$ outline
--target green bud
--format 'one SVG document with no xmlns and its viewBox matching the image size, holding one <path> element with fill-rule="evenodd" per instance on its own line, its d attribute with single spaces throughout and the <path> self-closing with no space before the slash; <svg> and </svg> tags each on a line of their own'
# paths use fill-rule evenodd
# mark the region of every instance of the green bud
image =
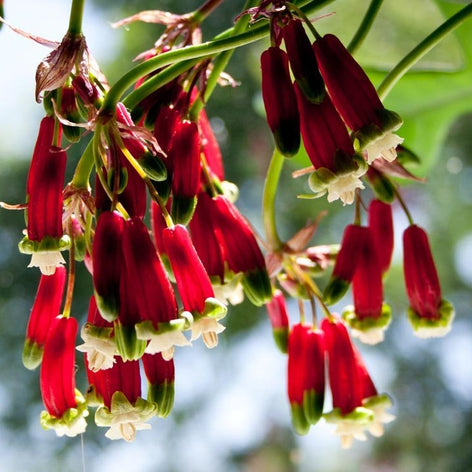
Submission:
<svg viewBox="0 0 472 472">
<path fill-rule="evenodd" d="M 323 293 L 323 299 L 326 304 L 331 305 L 339 301 L 346 293 L 350 285 L 351 284 L 347 281 L 337 277 L 333 277 L 329 280 L 328 284 Z"/>
<path fill-rule="evenodd" d="M 115 342 L 117 347 L 118 352 L 124 361 L 136 360 L 141 358 L 147 345 L 147 340 L 141 340 L 137 338 L 136 331 L 134 326 L 123 326 L 120 321 L 116 320 L 114 323 Z"/>
<path fill-rule="evenodd" d="M 292 424 L 295 431 L 300 435 L 306 435 L 310 428 L 310 424 L 305 415 L 304 408 L 300 405 L 293 403 L 291 406 L 291 414 Z"/>
<path fill-rule="evenodd" d="M 43 354 L 44 346 L 38 344 L 30 339 L 26 339 L 24 345 L 23 353 L 22 358 L 23 365 L 29 370 L 33 370 L 38 367 L 41 363 Z"/>
<path fill-rule="evenodd" d="M 157 405 L 158 416 L 163 417 L 163 418 L 168 416 L 173 406 L 174 400 L 174 383 L 169 381 L 165 381 L 161 384 L 148 384 L 148 401 L 156 403 Z"/>
<path fill-rule="evenodd" d="M 171 214 L 172 218 L 176 224 L 181 224 L 186 225 L 191 219 L 193 215 L 197 202 L 197 197 L 184 197 L 174 196 L 172 201 Z"/>
<path fill-rule="evenodd" d="M 141 167 L 149 178 L 158 182 L 167 180 L 167 170 L 163 162 L 159 157 L 148 152 L 146 152 L 138 161 Z"/>
<path fill-rule="evenodd" d="M 321 417 L 323 412 L 324 398 L 324 392 L 319 393 L 313 390 L 305 390 L 303 397 L 303 410 L 307 421 L 313 425 L 317 423 Z"/>
<path fill-rule="evenodd" d="M 263 269 L 264 270 L 256 270 L 243 274 L 241 281 L 245 294 L 252 303 L 257 306 L 261 306 L 268 302 L 272 299 L 272 288 L 267 271 Z"/>
</svg>

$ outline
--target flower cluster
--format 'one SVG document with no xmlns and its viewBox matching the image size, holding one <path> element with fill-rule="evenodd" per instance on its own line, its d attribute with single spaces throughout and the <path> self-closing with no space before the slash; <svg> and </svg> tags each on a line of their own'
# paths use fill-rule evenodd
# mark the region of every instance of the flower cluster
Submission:
<svg viewBox="0 0 472 472">
<path fill-rule="evenodd" d="M 174 402 L 175 350 L 200 339 L 209 349 L 217 347 L 228 305 L 239 303 L 245 298 L 258 307 L 266 305 L 276 345 L 288 357 L 288 393 L 294 430 L 303 435 L 322 418 L 335 425 L 343 447 L 349 447 L 355 439 L 366 440 L 366 431 L 377 437 L 394 417 L 385 411 L 392 405 L 388 395 L 378 393 L 352 337 L 372 345 L 382 341 L 393 315 L 384 298 L 383 281 L 390 267 L 394 243 L 393 204 L 396 199 L 410 220 L 403 234 L 404 277 L 409 304 L 408 318 L 417 337 L 440 337 L 449 331 L 454 314 L 453 306 L 443 298 L 426 231 L 415 224 L 391 176 L 412 177 L 396 156 L 403 139 L 393 134 L 403 122 L 396 113 L 385 109 L 366 73 L 334 34 L 321 35 L 307 22 L 315 37 L 313 45 L 306 34 L 303 13 L 295 4 L 280 0 L 262 0 L 258 6 L 242 13 L 269 19 L 271 46 L 261 56 L 262 92 L 267 118 L 277 148 L 267 176 L 264 198 L 265 257 L 254 230 L 236 206 L 237 186 L 226 181 L 222 155 L 204 108 L 214 86 L 225 78 L 223 70 L 229 56 L 218 56 L 231 38 L 226 32 L 221 41 L 197 47 L 201 40 L 200 23 L 219 2 L 208 1 L 192 14 L 181 16 L 159 11 L 143 12 L 121 21 L 119 25 L 138 20 L 165 24 L 165 31 L 152 48 L 139 56 L 140 63 L 111 89 L 90 55 L 79 27 L 83 2 L 74 2 L 70 31 L 38 67 L 36 95 L 45 108 L 31 162 L 26 187 L 26 229 L 19 251 L 33 255 L 29 267 L 39 267 L 41 276 L 27 328 L 22 361 L 29 370 L 40 366 L 40 387 L 45 410 L 41 415 L 42 426 L 70 437 L 85 431 L 89 407 L 95 407 L 95 424 L 108 428 L 106 437 L 133 441 L 137 431 L 150 429 L 149 419 L 168 416 Z M 326 194 L 328 202 L 354 203 L 354 222 L 346 226 L 340 244 L 309 245 L 321 218 L 301 229 L 287 242 L 280 241 L 275 224 L 275 196 L 283 158 L 298 154 L 302 142 L 312 166 L 295 174 L 310 173 L 309 184 L 316 198 Z M 83 342 L 76 346 L 79 321 L 71 315 L 77 262 L 84 262 L 93 283 L 87 319 L 79 331 Z M 67 150 L 85 137 L 84 127 L 92 136 L 76 167 L 72 181 L 65 185 Z M 75 387 L 75 350 L 82 352 L 89 386 L 84 395 Z M 340 301 L 352 286 L 352 302 L 338 317 L 329 308 Z M 300 319 L 291 321 L 286 302 L 287 294 L 298 301 Z M 332 411 L 324 413 L 324 400 L 327 382 L 332 396 Z M 374 198 L 361 198 L 364 180 L 372 187 Z M 333 268 L 323 291 L 315 279 Z M 308 324 L 304 303 L 309 302 L 313 321 Z M 146 376 L 148 388 L 143 392 L 141 375 Z M 241 32 L 241 19 L 232 32 Z"/>
<path fill-rule="evenodd" d="M 300 135 L 313 168 L 308 182 L 316 197 L 328 194 L 329 203 L 339 199 L 345 204 L 353 203 L 356 189 L 364 188 L 361 178 L 376 159 L 383 159 L 390 162 L 396 159 L 396 148 L 403 140 L 392 133 L 402 125 L 402 119 L 395 113 L 384 108 L 372 84 L 365 73 L 336 36 L 329 34 L 317 37 L 312 46 L 301 21 L 285 11 L 278 14 L 273 24 L 272 39 L 273 45 L 261 55 L 263 97 L 269 126 L 274 136 L 276 145 L 282 154 L 289 157 L 297 153 L 300 145 Z M 290 74 L 289 64 L 294 78 L 293 84 Z M 281 49 L 282 39 L 286 50 Z"/>
</svg>

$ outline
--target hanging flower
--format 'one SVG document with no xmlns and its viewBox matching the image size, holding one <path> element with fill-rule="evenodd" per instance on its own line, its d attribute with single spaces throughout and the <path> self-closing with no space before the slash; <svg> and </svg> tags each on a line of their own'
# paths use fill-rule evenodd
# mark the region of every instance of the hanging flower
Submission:
<svg viewBox="0 0 472 472">
<path fill-rule="evenodd" d="M 185 311 L 191 322 L 192 334 L 191 340 L 195 340 L 201 335 L 207 347 L 211 348 L 216 347 L 218 340 L 217 334 L 223 331 L 224 327 L 216 321 L 226 316 L 227 307 L 215 298 L 210 280 L 201 262 L 185 227 L 181 225 L 177 225 L 171 228 L 164 229 L 162 237 L 165 251 L 169 258 L 180 296 Z"/>
<path fill-rule="evenodd" d="M 392 162 L 396 157 L 396 147 L 403 142 L 403 139 L 392 133 L 402 125 L 402 119 L 395 113 L 384 108 L 373 85 L 361 67 L 335 35 L 329 34 L 316 40 L 313 46 L 320 70 L 333 103 L 347 125 L 354 133 L 355 142 L 358 150 L 366 151 L 368 164 L 380 157 Z"/>
<path fill-rule="evenodd" d="M 272 331 L 275 342 L 280 351 L 283 353 L 287 352 L 289 329 L 289 321 L 285 299 L 282 291 L 278 289 L 274 291 L 273 299 L 266 304 L 267 311 L 272 327 Z"/>
<path fill-rule="evenodd" d="M 157 414 L 161 417 L 167 417 L 172 408 L 174 400 L 174 389 L 175 369 L 173 359 L 165 360 L 160 353 L 151 355 L 145 353 L 142 359 L 145 373 L 148 381 L 148 391 L 147 400 L 156 404 L 157 408 Z"/>
<path fill-rule="evenodd" d="M 262 93 L 268 124 L 273 134 L 277 148 L 285 156 L 289 157 L 295 155 L 298 151 L 300 144 L 300 124 L 295 95 L 291 81 L 288 65 L 288 57 L 286 53 L 278 47 L 273 46 L 262 53 L 261 58 L 262 80 Z"/>
<path fill-rule="evenodd" d="M 52 321 L 59 315 L 62 301 L 66 278 L 66 269 L 60 265 L 52 276 L 42 275 L 39 284 L 27 327 L 26 336 L 23 353 L 23 364 L 29 369 L 34 369 L 41 363 L 44 347 Z"/>
<path fill-rule="evenodd" d="M 360 261 L 360 257 L 367 238 L 368 229 L 358 225 L 347 225 L 344 231 L 340 249 L 336 259 L 335 265 L 327 286 L 324 291 L 323 297 L 325 302 L 330 305 L 335 303 L 341 299 L 347 291 L 353 279 L 355 272 Z"/>
<path fill-rule="evenodd" d="M 318 330 L 313 330 L 311 326 L 301 324 L 297 324 L 292 327 L 288 340 L 288 395 L 291 408 L 292 423 L 298 434 L 307 434 L 311 424 L 315 424 L 321 417 L 323 407 L 325 384 L 325 375 L 323 334 Z"/>
<path fill-rule="evenodd" d="M 355 190 L 364 188 L 360 178 L 367 170 L 367 166 L 363 158 L 355 154 L 351 139 L 341 118 L 333 106 L 328 95 L 325 96 L 322 102 L 316 104 L 309 101 L 295 84 L 295 89 L 298 107 L 300 113 L 301 133 L 306 151 L 315 170 L 309 178 L 309 185 L 317 198 L 327 193 L 329 202 L 339 199 L 345 204 L 350 204 L 354 201 Z"/>
<path fill-rule="evenodd" d="M 88 414 L 85 401 L 79 391 L 75 389 L 75 342 L 78 326 L 77 321 L 73 318 L 64 318 L 60 317 L 53 320 L 46 340 L 40 374 L 40 386 L 43 402 L 46 408 L 41 414 L 41 425 L 46 429 L 54 429 L 59 437 L 64 435 L 72 437 L 84 432 L 86 427 L 85 418 Z"/>
<path fill-rule="evenodd" d="M 156 414 L 156 407 L 154 403 L 141 398 L 141 382 L 138 361 L 123 362 L 119 357 L 111 369 L 101 370 L 92 376 L 93 385 L 99 397 L 103 399 L 103 405 L 98 408 L 95 415 L 95 421 L 98 426 L 110 427 L 104 436 L 112 440 L 123 439 L 128 442 L 134 441 L 137 431 L 151 429 L 151 425 L 146 422 Z"/>
<path fill-rule="evenodd" d="M 152 354 L 161 352 L 166 359 L 172 358 L 175 345 L 181 346 L 190 344 L 182 332 L 186 320 L 177 318 L 177 305 L 172 287 L 149 235 L 148 230 L 140 218 L 132 218 L 125 222 L 124 228 L 123 247 L 125 266 L 125 274 L 122 278 L 121 298 L 122 306 L 119 317 L 115 323 L 115 337 L 121 356 L 127 350 L 125 346 L 131 342 L 130 349 L 134 359 L 141 357 L 143 344 L 137 341 L 142 341 L 147 353 Z M 133 348 L 136 340 L 138 349 Z M 146 348 L 146 340 L 150 341 Z"/>
<path fill-rule="evenodd" d="M 124 219 L 118 212 L 102 211 L 98 217 L 92 249 L 93 273 L 94 293 L 98 308 L 103 318 L 111 322 L 115 320 L 119 313 L 120 305 L 120 279 L 122 260 L 122 246 Z"/>
<path fill-rule="evenodd" d="M 118 352 L 114 341 L 113 324 L 102 317 L 99 311 L 94 297 L 92 296 L 90 300 L 87 322 L 81 329 L 81 334 L 84 344 L 77 346 L 77 350 L 86 353 L 88 367 L 91 371 L 95 372 L 102 370 L 110 369 L 116 361 L 115 356 Z"/>
<path fill-rule="evenodd" d="M 302 21 L 293 18 L 282 30 L 282 34 L 289 58 L 290 66 L 297 84 L 299 88 L 310 102 L 315 103 L 319 103 L 323 100 L 325 93 L 325 88 L 324 83 L 319 71 L 315 55 L 309 39 L 304 29 Z"/>
<path fill-rule="evenodd" d="M 416 335 L 423 338 L 443 336 L 450 331 L 452 321 L 454 317 L 454 309 L 451 303 L 442 298 L 441 288 L 426 232 L 416 225 L 411 225 L 404 231 L 403 238 L 404 275 L 407 293 L 410 303 L 408 311 L 408 317 Z"/>
<path fill-rule="evenodd" d="M 62 221 L 62 213 L 63 203 L 62 192 L 63 188 L 66 162 L 66 152 L 53 144 L 55 125 L 55 118 L 46 116 L 42 119 L 38 136 L 34 150 L 27 182 L 27 196 L 28 200 L 27 213 L 27 235 L 19 244 L 20 252 L 32 255 L 31 261 L 28 267 L 39 267 L 43 275 L 53 275 L 57 266 L 66 263 L 60 252 L 70 247 L 70 240 L 68 236 L 63 234 Z M 60 142 L 60 125 L 58 125 L 58 142 Z"/>
<path fill-rule="evenodd" d="M 357 337 L 363 342 L 369 344 L 375 344 L 384 340 L 384 331 L 388 328 L 391 321 L 391 311 L 389 306 L 383 302 L 383 296 L 382 275 L 378 253 L 372 230 L 368 227 L 365 233 L 365 242 L 359 249 L 359 258 L 352 282 L 352 288 L 354 305 L 347 306 L 343 312 L 343 317 L 347 323 L 352 329 L 353 336 Z"/>
<path fill-rule="evenodd" d="M 394 238 L 393 221 L 391 205 L 376 199 L 373 199 L 369 206 L 368 212 L 369 222 L 368 224 L 373 237 L 374 244 L 377 252 L 377 258 L 379 262 L 382 274 L 385 274 L 389 268 L 393 252 L 394 242 Z"/>
<path fill-rule="evenodd" d="M 224 180 L 224 173 L 223 160 L 220 148 L 211 126 L 205 110 L 202 110 L 199 115 L 198 121 L 198 125 L 200 136 L 201 149 L 210 171 L 214 176 L 221 181 Z"/>
</svg>

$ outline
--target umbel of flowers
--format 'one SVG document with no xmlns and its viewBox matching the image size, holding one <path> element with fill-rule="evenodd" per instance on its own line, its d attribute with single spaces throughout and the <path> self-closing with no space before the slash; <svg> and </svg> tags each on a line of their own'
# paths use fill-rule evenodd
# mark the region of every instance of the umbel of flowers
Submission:
<svg viewBox="0 0 472 472">
<path fill-rule="evenodd" d="M 83 2 L 72 1 L 70 26 L 65 38 L 38 66 L 36 97 L 44 103 L 45 115 L 40 124 L 26 185 L 26 229 L 19 251 L 33 256 L 29 267 L 39 267 L 41 275 L 26 334 L 22 360 L 29 370 L 40 366 L 40 388 L 45 408 L 41 416 L 42 427 L 70 437 L 85 431 L 87 416 L 93 416 L 108 438 L 132 441 L 138 431 L 150 429 L 153 416 L 168 417 L 174 403 L 175 351 L 200 341 L 213 350 L 224 330 L 228 307 L 245 299 L 259 307 L 266 305 L 276 345 L 287 357 L 288 398 L 294 430 L 303 435 L 322 418 L 335 425 L 343 447 L 383 432 L 383 424 L 392 421 L 390 397 L 377 391 L 353 337 L 371 345 L 382 341 L 393 316 L 382 287 L 392 259 L 394 235 L 392 204 L 404 208 L 410 223 L 403 235 L 404 275 L 409 304 L 408 318 L 419 338 L 441 336 L 450 330 L 454 309 L 443 297 L 426 231 L 415 224 L 391 176 L 411 174 L 397 160 L 397 147 L 404 141 L 394 133 L 403 122 L 397 113 L 385 109 L 369 78 L 340 40 L 332 34 L 319 35 L 296 2 L 263 0 L 242 14 L 224 44 L 240 45 L 248 24 L 263 17 L 272 45 L 261 54 L 262 92 L 268 123 L 277 147 L 266 180 L 263 214 L 267 241 L 262 241 L 236 206 L 237 186 L 226 182 L 222 155 L 204 108 L 216 84 L 222 81 L 229 54 L 220 57 L 223 45 L 216 40 L 200 47 L 200 24 L 221 2 L 209 0 L 191 14 L 182 16 L 147 11 L 122 21 L 120 25 L 140 20 L 165 24 L 165 31 L 152 48 L 139 56 L 141 62 L 111 89 L 88 50 L 81 28 Z M 353 205 L 354 217 L 337 241 L 308 247 L 318 222 L 309 224 L 284 243 L 275 230 L 275 192 L 279 176 L 273 172 L 285 158 L 296 155 L 303 146 L 310 164 L 294 174 L 310 174 L 309 184 L 314 196 Z M 81 343 L 77 346 L 78 318 L 72 309 L 76 263 L 84 262 L 93 283 L 87 319 L 80 328 Z M 85 137 L 84 128 L 93 135 L 77 164 L 71 181 L 65 186 L 67 150 Z M 89 385 L 84 396 L 75 386 L 75 350 L 82 352 Z M 352 286 L 352 301 L 339 316 L 331 312 L 330 305 L 340 302 Z M 316 276 L 330 273 L 324 289 L 319 289 Z M 325 411 L 326 388 L 332 393 L 332 411 Z M 291 297 L 298 301 L 299 317 L 294 321 Z M 374 197 L 361 195 L 367 181 L 372 187 Z M 319 2 L 303 2 L 308 13 L 316 10 Z M 147 388 L 142 389 L 142 375 L 147 378 Z M 310 304 L 311 323 L 304 309 Z"/>
</svg>

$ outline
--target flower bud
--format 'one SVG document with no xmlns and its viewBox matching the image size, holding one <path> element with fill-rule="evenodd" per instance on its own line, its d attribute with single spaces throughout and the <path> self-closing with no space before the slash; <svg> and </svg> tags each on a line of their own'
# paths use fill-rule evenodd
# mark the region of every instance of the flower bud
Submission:
<svg viewBox="0 0 472 472">
<path fill-rule="evenodd" d="M 287 353 L 287 348 L 289 329 L 289 321 L 285 299 L 281 290 L 276 290 L 275 289 L 273 299 L 266 304 L 267 311 L 272 327 L 272 331 L 275 342 L 280 351 L 283 353 Z"/>
</svg>

